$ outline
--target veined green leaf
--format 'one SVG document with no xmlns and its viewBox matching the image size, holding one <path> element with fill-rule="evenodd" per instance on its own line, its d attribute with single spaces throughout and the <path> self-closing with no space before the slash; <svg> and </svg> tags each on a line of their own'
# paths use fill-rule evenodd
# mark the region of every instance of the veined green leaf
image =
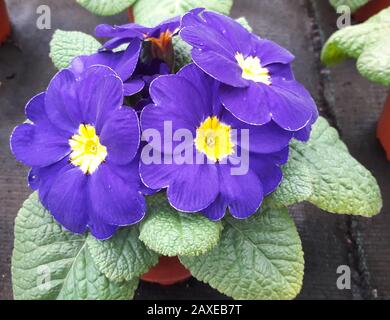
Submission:
<svg viewBox="0 0 390 320">
<path fill-rule="evenodd" d="M 379 213 L 382 206 L 382 200 L 379 187 L 373 175 L 350 155 L 346 146 L 340 139 L 336 130 L 330 126 L 324 118 L 320 117 L 315 125 L 309 142 L 303 143 L 294 140 L 291 145 L 289 162 L 284 168 L 284 179 L 281 185 L 268 199 L 270 205 L 278 205 L 287 206 L 302 201 L 307 200 L 322 209 L 333 213 L 358 215 L 370 217 Z"/>
<path fill-rule="evenodd" d="M 100 299 L 104 300 L 119 299 L 131 299 L 138 284 L 138 277 L 128 281 L 114 282 L 105 277 L 96 267 L 87 248 L 85 235 L 77 235 L 64 230 L 43 207 L 38 200 L 38 196 L 34 192 L 19 211 L 15 224 L 15 241 L 12 259 L 12 276 L 14 299 L 38 300 L 57 299 L 89 299 L 93 300 Z"/>
<path fill-rule="evenodd" d="M 324 46 L 321 57 L 324 64 L 331 65 L 342 62 L 347 57 L 358 59 L 357 66 L 362 75 L 372 81 L 388 86 L 390 85 L 390 61 L 388 49 L 390 45 L 390 8 L 388 8 L 361 24 L 344 28 L 334 33 L 328 40 Z"/>
<path fill-rule="evenodd" d="M 271 209 L 267 208 L 247 220 L 236 220 L 230 217 L 226 218 L 220 243 L 212 250 L 204 255 L 196 257 L 180 257 L 181 262 L 189 269 L 194 277 L 208 284 L 219 291 L 235 299 L 267 299 L 271 300 L 276 299 L 284 300 L 296 298 L 301 289 L 304 270 L 304 262 L 301 242 L 294 223 L 285 208 L 279 209 Z"/>
<path fill-rule="evenodd" d="M 58 69 L 67 68 L 71 62 L 76 56 L 83 55 L 87 55 L 92 54 L 97 52 L 101 45 L 95 38 L 87 34 L 81 32 L 75 31 L 68 31 L 56 30 L 50 43 L 50 57 L 55 65 Z"/>
<path fill-rule="evenodd" d="M 89 250 L 98 269 L 107 276 L 110 280 L 119 281 L 126 280 L 128 281 L 145 273 L 158 262 L 158 254 L 148 249 L 139 239 L 139 233 L 138 226 L 131 226 L 119 230 L 112 238 L 105 241 L 96 240 L 92 235 L 88 237 L 87 242 Z"/>
<path fill-rule="evenodd" d="M 163 21 L 184 14 L 190 10 L 198 7 L 219 12 L 228 15 L 233 4 L 233 0 L 138 0 L 133 7 L 134 11 L 135 22 L 142 25 L 149 26 L 154 26 Z"/>
<path fill-rule="evenodd" d="M 180 213 L 170 206 L 166 198 L 165 194 L 158 194 L 148 198 L 148 215 L 141 224 L 140 239 L 151 249 L 165 256 L 175 256 L 180 255 L 187 256 L 194 256 L 202 254 L 212 249 L 219 242 L 222 226 L 220 222 L 213 222 L 199 214 Z"/>
<path fill-rule="evenodd" d="M 137 0 L 76 0 L 79 4 L 89 11 L 97 15 L 104 16 L 109 16 L 117 14 L 125 10 L 134 4 Z"/>
</svg>

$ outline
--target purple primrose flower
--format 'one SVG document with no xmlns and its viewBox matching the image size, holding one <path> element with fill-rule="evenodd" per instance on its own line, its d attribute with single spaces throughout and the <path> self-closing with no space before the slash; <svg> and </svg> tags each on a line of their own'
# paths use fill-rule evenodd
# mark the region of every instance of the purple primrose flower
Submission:
<svg viewBox="0 0 390 320">
<path fill-rule="evenodd" d="M 88 68 L 94 65 L 100 65 L 107 66 L 114 70 L 124 83 L 124 96 L 131 96 L 139 92 L 144 88 L 145 84 L 142 79 L 133 77 L 135 71 L 139 60 L 142 42 L 138 39 L 132 39 L 126 50 L 118 52 L 106 51 L 99 52 L 91 55 L 85 55 L 79 56 L 73 59 L 71 65 L 71 69 L 76 75 L 80 75 Z"/>
<path fill-rule="evenodd" d="M 262 126 L 254 126 L 243 122 L 232 116 L 222 105 L 218 98 L 219 82 L 210 77 L 195 65 L 191 64 L 182 69 L 177 75 L 162 76 L 152 82 L 150 91 L 154 104 L 144 108 L 141 115 L 141 126 L 144 137 L 150 144 L 142 151 L 140 166 L 140 174 L 144 184 L 153 189 L 167 188 L 167 196 L 171 205 L 179 211 L 190 212 L 201 212 L 212 220 L 222 219 L 227 207 L 235 218 L 242 219 L 254 214 L 260 206 L 264 197 L 276 189 L 282 179 L 282 172 L 280 166 L 288 160 L 288 145 L 294 133 L 281 129 L 273 120 Z M 166 137 L 168 124 L 174 136 L 171 148 L 162 143 L 156 143 L 148 134 L 157 130 L 159 137 Z M 190 135 L 190 139 L 182 139 L 176 135 L 185 128 Z M 155 153 L 160 154 L 162 161 L 149 161 L 149 155 Z M 181 157 L 184 150 L 191 156 L 184 161 Z M 198 160 L 203 158 L 204 162 Z"/>
<path fill-rule="evenodd" d="M 140 111 L 146 106 L 153 103 L 150 97 L 149 90 L 151 83 L 157 78 L 161 75 L 167 75 L 171 73 L 168 65 L 164 62 L 158 59 L 152 59 L 151 61 L 145 62 L 141 62 L 138 64 L 134 74 L 134 79 L 138 79 L 144 82 L 144 88 L 139 92 L 138 99 L 133 107 L 135 110 Z"/>
<path fill-rule="evenodd" d="M 149 41 L 164 49 L 172 37 L 178 33 L 181 21 L 181 17 L 174 17 L 161 23 L 155 27 L 145 27 L 135 23 L 131 23 L 119 26 L 115 25 L 113 26 L 106 24 L 98 25 L 95 30 L 96 36 L 101 37 L 112 38 L 104 44 L 103 48 L 110 50 L 114 49 L 125 43 L 129 43 L 132 39 L 136 38 L 142 40 Z"/>
<path fill-rule="evenodd" d="M 306 89 L 295 80 L 291 67 L 294 57 L 290 52 L 271 41 L 262 39 L 248 31 L 236 21 L 221 14 L 197 9 L 183 16 L 180 36 L 193 47 L 191 54 L 194 62 L 205 72 L 222 83 L 219 90 L 218 94 L 224 106 L 237 118 L 247 123 L 255 125 L 263 125 L 272 121 L 286 130 L 295 132 L 297 139 L 307 140 L 311 125 L 318 118 L 318 112 L 314 101 Z"/>
<path fill-rule="evenodd" d="M 140 131 L 138 118 L 134 110 L 122 106 L 123 100 L 123 82 L 112 69 L 102 66 L 91 66 L 78 75 L 68 69 L 61 70 L 51 81 L 47 90 L 31 99 L 26 107 L 26 115 L 30 122 L 17 126 L 11 137 L 11 149 L 16 158 L 24 164 L 31 167 L 29 182 L 32 189 L 39 190 L 40 201 L 51 213 L 57 221 L 67 229 L 75 233 L 84 233 L 88 228 L 97 239 L 106 239 L 112 236 L 118 227 L 137 223 L 144 217 L 146 208 L 144 198 L 140 191 L 143 187 L 139 175 L 139 159 Z"/>
</svg>

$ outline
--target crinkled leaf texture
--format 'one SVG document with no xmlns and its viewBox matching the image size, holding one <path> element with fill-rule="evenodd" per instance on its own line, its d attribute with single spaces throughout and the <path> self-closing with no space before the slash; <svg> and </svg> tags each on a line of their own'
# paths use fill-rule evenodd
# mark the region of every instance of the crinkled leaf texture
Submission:
<svg viewBox="0 0 390 320">
<path fill-rule="evenodd" d="M 93 37 L 87 34 L 81 32 L 75 31 L 68 31 L 56 30 L 50 43 L 50 56 L 54 64 L 58 69 L 67 68 L 71 62 L 76 56 L 83 55 L 87 55 L 95 53 L 102 45 Z"/>
<path fill-rule="evenodd" d="M 148 249 L 139 239 L 139 234 L 138 225 L 121 229 L 109 240 L 103 241 L 96 240 L 93 236 L 89 236 L 87 240 L 88 247 L 91 254 L 98 269 L 107 276 L 110 280 L 119 281 L 126 280 L 130 281 L 134 278 L 139 276 L 146 272 L 158 262 L 158 254 Z"/>
<path fill-rule="evenodd" d="M 200 7 L 219 12 L 228 15 L 233 4 L 233 0 L 138 0 L 133 7 L 134 11 L 135 22 L 142 25 L 149 26 L 154 26 L 159 23 L 170 18 L 181 15 L 192 9 Z"/>
<path fill-rule="evenodd" d="M 203 254 L 209 251 L 219 243 L 222 227 L 221 222 L 213 222 L 199 214 L 180 213 L 171 207 L 166 199 L 166 195 L 162 193 L 149 197 L 148 202 L 148 215 L 141 224 L 140 231 L 140 239 L 151 249 L 165 256 L 175 256 L 179 255 L 188 256 L 195 256 Z"/>
<path fill-rule="evenodd" d="M 136 0 L 75 0 L 83 7 L 93 13 L 97 15 L 104 16 L 109 16 L 117 14 L 123 11 L 128 8 L 134 4 Z"/>
<path fill-rule="evenodd" d="M 96 268 L 87 245 L 85 235 L 77 235 L 64 230 L 52 217 L 50 213 L 42 207 L 35 192 L 25 202 L 19 212 L 15 222 L 15 240 L 12 261 L 12 274 L 14 299 L 40 300 L 55 299 L 64 300 L 68 299 L 77 300 L 89 299 L 94 300 L 98 299 L 105 300 L 131 299 L 138 284 L 138 277 L 128 281 L 115 282 L 108 279 Z"/>
<path fill-rule="evenodd" d="M 382 207 L 382 200 L 380 190 L 376 180 L 369 171 L 350 155 L 346 146 L 340 139 L 336 130 L 330 126 L 324 118 L 320 117 L 314 126 L 310 140 L 306 143 L 296 141 L 292 142 L 289 161 L 284 168 L 284 179 L 281 185 L 268 199 L 270 204 L 274 206 L 280 205 L 286 206 L 307 200 L 322 209 L 333 213 L 358 215 L 370 217 L 379 213 Z"/>
<path fill-rule="evenodd" d="M 301 290 L 304 271 L 304 258 L 300 239 L 294 223 L 286 208 L 272 209 L 266 208 L 249 219 L 243 220 L 237 220 L 229 217 L 224 220 L 225 224 L 220 243 L 211 251 L 204 255 L 196 257 L 180 257 L 181 262 L 189 269 L 194 277 L 208 284 L 219 291 L 235 299 L 286 300 L 295 298 Z"/>
<path fill-rule="evenodd" d="M 369 80 L 382 84 L 390 87 L 390 7 L 382 11 L 365 22 L 361 24 L 344 28 L 334 33 L 327 41 L 323 49 L 321 58 L 324 63 L 328 65 L 336 64 L 341 62 L 345 59 L 350 57 L 357 59 L 357 66 L 360 73 Z"/>
<path fill-rule="evenodd" d="M 367 4 L 370 0 L 330 0 L 331 5 L 336 9 L 341 6 L 348 6 L 351 10 L 351 12 L 354 12 L 363 6 Z"/>
<path fill-rule="evenodd" d="M 382 40 L 371 46 L 361 54 L 357 62 L 357 67 L 359 71 L 363 76 L 372 81 L 389 86 L 390 84 L 390 35 L 388 35 L 382 39 Z M 390 33 L 390 28 L 388 32 Z"/>
</svg>

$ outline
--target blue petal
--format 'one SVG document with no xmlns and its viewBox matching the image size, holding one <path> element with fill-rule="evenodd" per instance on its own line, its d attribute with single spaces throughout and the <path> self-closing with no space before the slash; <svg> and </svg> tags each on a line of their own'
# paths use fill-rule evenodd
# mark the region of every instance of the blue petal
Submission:
<svg viewBox="0 0 390 320">
<path fill-rule="evenodd" d="M 139 185 L 122 179 L 115 171 L 114 167 L 108 163 L 102 163 L 97 170 L 91 175 L 90 180 L 89 193 L 94 217 L 98 218 L 108 224 L 122 226 L 136 224 L 144 217 L 146 208 L 145 200 L 138 190 Z M 138 175 L 138 170 L 132 174 Z"/>
<path fill-rule="evenodd" d="M 75 233 L 82 233 L 86 231 L 87 227 L 88 218 L 89 200 L 87 191 L 88 179 L 79 168 L 73 168 L 58 175 L 49 192 L 48 199 L 48 209 L 57 221 L 67 229 Z"/>
<path fill-rule="evenodd" d="M 106 240 L 112 237 L 118 229 L 118 226 L 116 226 L 110 225 L 105 223 L 100 220 L 94 220 L 92 218 L 88 224 L 89 230 L 90 228 L 91 233 L 96 239 L 101 240 Z"/>
<path fill-rule="evenodd" d="M 65 69 L 56 74 L 49 84 L 45 97 L 45 105 L 46 113 L 51 122 L 57 127 L 68 132 L 73 133 L 77 130 L 82 120 L 82 112 L 76 94 L 76 78 L 72 71 Z"/>
<path fill-rule="evenodd" d="M 83 111 L 83 122 L 94 125 L 98 134 L 100 133 L 105 121 L 114 110 L 118 110 L 123 105 L 123 81 L 116 75 L 112 69 L 102 66 L 92 66 L 86 70 L 80 83 L 77 91 L 79 100 Z"/>
<path fill-rule="evenodd" d="M 250 169 L 246 175 L 232 175 L 231 166 L 227 165 L 220 165 L 220 177 L 221 193 L 224 198 L 226 198 L 229 205 L 229 210 L 232 216 L 239 219 L 247 218 L 255 213 L 261 205 L 263 198 L 263 188 L 260 180 L 256 174 L 252 171 Z"/>
<path fill-rule="evenodd" d="M 263 84 L 258 84 L 251 82 L 250 86 L 246 88 L 236 88 L 226 85 L 221 85 L 220 90 L 220 97 L 223 104 L 235 117 L 244 122 L 255 125 L 263 125 L 271 121 L 272 110 L 270 109 L 267 94 L 267 85 Z"/>
<path fill-rule="evenodd" d="M 212 203 L 214 202 L 219 192 L 218 173 L 215 165 L 203 164 L 205 165 L 181 165 L 175 178 L 171 183 L 168 188 L 167 194 L 170 204 L 179 211 L 190 212 L 198 212 L 208 207 Z"/>
<path fill-rule="evenodd" d="M 27 166 L 38 167 L 47 166 L 61 160 L 70 153 L 70 147 L 67 139 L 60 135 L 50 127 L 44 126 L 38 126 L 26 123 L 15 128 L 11 136 L 11 148 L 12 152 L 16 158 Z"/>
<path fill-rule="evenodd" d="M 141 80 L 132 80 L 125 83 L 124 84 L 124 95 L 127 96 L 131 96 L 136 94 L 143 90 L 145 86 L 145 82 Z"/>
<path fill-rule="evenodd" d="M 106 146 L 109 160 L 119 165 L 130 163 L 137 153 L 140 142 L 140 131 L 138 119 L 136 112 L 132 109 L 121 108 L 121 109 L 115 112 L 105 121 L 100 134 L 100 141 L 102 145 Z"/>
<path fill-rule="evenodd" d="M 203 210 L 202 209 L 202 214 L 206 216 L 209 219 L 213 221 L 218 221 L 222 219 L 225 215 L 228 205 L 228 201 L 224 198 L 222 194 L 219 194 L 215 201 L 207 208 Z"/>
</svg>

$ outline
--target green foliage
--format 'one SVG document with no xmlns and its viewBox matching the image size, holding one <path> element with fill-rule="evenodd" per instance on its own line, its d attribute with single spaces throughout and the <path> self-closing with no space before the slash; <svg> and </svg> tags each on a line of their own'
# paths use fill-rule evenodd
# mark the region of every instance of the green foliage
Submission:
<svg viewBox="0 0 390 320">
<path fill-rule="evenodd" d="M 382 205 L 382 200 L 379 187 L 373 175 L 350 155 L 346 146 L 340 139 L 336 130 L 330 126 L 326 120 L 320 117 L 315 125 L 309 142 L 305 144 L 297 141 L 292 142 L 289 162 L 284 168 L 284 179 L 281 185 L 269 198 L 270 205 L 276 205 L 287 206 L 305 200 L 310 202 L 322 209 L 333 213 L 358 215 L 370 217 L 380 212 Z"/>
<path fill-rule="evenodd" d="M 183 67 L 191 63 L 192 62 L 191 51 L 191 46 L 185 42 L 179 37 L 174 37 L 173 39 L 174 55 L 174 72 L 178 71 Z"/>
<path fill-rule="evenodd" d="M 82 55 L 86 55 L 96 53 L 101 46 L 101 44 L 93 37 L 84 33 L 75 31 L 68 31 L 56 30 L 50 43 L 50 56 L 54 64 L 58 69 L 67 68 L 73 59 L 77 56 Z"/>
<path fill-rule="evenodd" d="M 253 32 L 253 29 L 245 17 L 241 17 L 235 20 L 240 23 L 243 26 L 250 32 Z"/>
<path fill-rule="evenodd" d="M 223 225 L 219 222 L 213 222 L 199 214 L 195 214 L 181 213 L 172 208 L 167 201 L 165 194 L 158 194 L 148 198 L 148 215 L 141 224 L 140 239 L 151 249 L 165 256 L 175 256 L 179 255 L 190 256 L 196 256 L 205 253 L 215 247 L 219 241 Z"/>
<path fill-rule="evenodd" d="M 141 275 L 146 272 L 158 262 L 158 255 L 154 252 L 145 247 L 145 246 L 139 239 L 139 232 L 137 226 L 131 226 L 118 231 L 111 239 L 104 241 L 97 240 L 92 236 L 88 237 L 87 242 L 89 250 L 98 269 L 111 280 L 118 281 L 127 280 L 129 281 Z"/>
<path fill-rule="evenodd" d="M 330 0 L 331 5 L 336 9 L 341 6 L 348 6 L 351 10 L 351 12 L 355 12 L 357 10 L 361 7 L 368 3 L 371 0 Z"/>
<path fill-rule="evenodd" d="M 303 253 L 300 239 L 293 221 L 285 208 L 277 209 L 267 209 L 246 220 L 237 220 L 229 217 L 224 220 L 225 224 L 220 243 L 212 250 L 204 255 L 196 257 L 180 257 L 181 262 L 189 269 L 194 277 L 208 284 L 222 293 L 237 299 L 280 299 L 284 300 L 296 298 L 301 289 L 304 270 L 304 264 Z"/>
<path fill-rule="evenodd" d="M 323 49 L 321 58 L 323 62 L 328 65 L 333 65 L 341 62 L 345 59 L 349 57 L 357 59 L 357 67 L 361 74 L 371 81 L 390 86 L 390 17 L 390 8 L 388 8 L 361 24 L 344 28 L 334 33 L 327 41 Z"/>
<path fill-rule="evenodd" d="M 138 277 L 128 281 L 113 282 L 106 277 L 97 269 L 91 257 L 86 241 L 86 235 L 77 235 L 64 230 L 42 206 L 39 201 L 36 192 L 25 202 L 19 212 L 15 222 L 15 240 L 12 261 L 12 276 L 14 299 L 38 300 L 57 299 L 100 299 L 104 300 L 119 299 L 131 299 L 138 284 Z"/>
<path fill-rule="evenodd" d="M 200 7 L 219 12 L 228 15 L 233 4 L 233 0 L 138 0 L 133 7 L 134 11 L 135 22 L 142 25 L 149 26 L 154 26 L 163 21 L 183 14 L 192 9 Z"/>
<path fill-rule="evenodd" d="M 125 10 L 135 3 L 137 0 L 75 0 L 83 7 L 93 13 L 97 15 L 104 16 L 109 16 L 117 14 Z"/>
</svg>

